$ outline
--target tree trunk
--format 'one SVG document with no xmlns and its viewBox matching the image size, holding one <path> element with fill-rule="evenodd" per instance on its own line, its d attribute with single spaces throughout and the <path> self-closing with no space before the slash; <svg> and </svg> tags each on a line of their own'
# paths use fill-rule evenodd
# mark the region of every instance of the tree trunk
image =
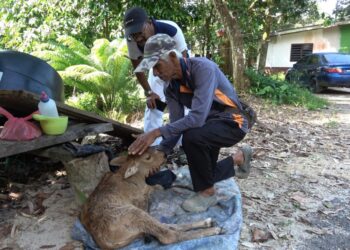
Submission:
<svg viewBox="0 0 350 250">
<path fill-rule="evenodd" d="M 271 28 L 272 22 L 272 18 L 271 16 L 267 16 L 263 29 L 264 29 L 261 46 L 260 49 L 259 54 L 258 71 L 262 73 L 263 72 L 265 71 L 266 59 L 267 58 L 268 44 L 270 37 Z"/>
<path fill-rule="evenodd" d="M 261 48 L 260 46 L 260 51 L 258 67 L 258 71 L 261 73 L 263 73 L 265 70 L 266 61 L 268 48 L 268 42 L 266 41 L 262 41 Z"/>
<path fill-rule="evenodd" d="M 106 14 L 103 22 L 103 29 L 104 37 L 109 40 L 110 38 L 110 31 L 111 33 L 109 26 L 109 19 L 108 14 Z"/>
<path fill-rule="evenodd" d="M 244 62 L 244 54 L 243 37 L 238 23 L 235 14 L 231 14 L 225 1 L 223 0 L 213 0 L 214 5 L 219 15 L 227 33 L 230 43 L 232 51 L 233 71 L 233 79 L 235 87 L 238 91 L 245 90 L 248 86 L 249 81 L 246 80 L 244 76 L 245 65 Z"/>
<path fill-rule="evenodd" d="M 230 42 L 227 37 L 227 35 L 225 35 L 221 37 L 221 42 L 219 45 L 219 49 L 220 57 L 222 58 L 222 62 L 220 65 L 220 67 L 225 74 L 228 75 L 233 75 L 233 70 L 232 72 L 233 67 L 232 60 L 232 53 L 231 49 Z"/>
</svg>

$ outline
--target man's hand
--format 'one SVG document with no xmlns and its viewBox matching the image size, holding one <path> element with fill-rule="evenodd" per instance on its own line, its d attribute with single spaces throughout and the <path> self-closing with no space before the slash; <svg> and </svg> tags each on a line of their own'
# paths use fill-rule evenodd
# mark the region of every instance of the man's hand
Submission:
<svg viewBox="0 0 350 250">
<path fill-rule="evenodd" d="M 150 109 L 155 109 L 156 107 L 156 101 L 154 100 L 159 99 L 161 98 L 155 93 L 153 91 L 147 98 L 146 104 L 147 102 L 147 107 Z"/>
<path fill-rule="evenodd" d="M 142 155 L 147 149 L 154 141 L 155 139 L 161 135 L 161 133 L 159 129 L 155 129 L 147 133 L 145 133 L 138 135 L 135 141 L 129 146 L 128 150 L 129 154 L 135 155 L 137 154 Z"/>
</svg>

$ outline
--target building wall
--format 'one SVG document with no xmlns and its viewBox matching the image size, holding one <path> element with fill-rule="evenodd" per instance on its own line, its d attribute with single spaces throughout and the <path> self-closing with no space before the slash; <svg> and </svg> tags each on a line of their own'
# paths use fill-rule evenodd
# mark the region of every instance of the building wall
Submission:
<svg viewBox="0 0 350 250">
<path fill-rule="evenodd" d="M 287 68 L 292 67 L 295 62 L 290 62 L 291 44 L 300 43 L 313 43 L 313 52 L 338 52 L 340 48 L 340 32 L 338 27 L 329 27 L 331 28 L 319 29 L 313 30 L 287 34 L 272 37 L 269 44 L 266 62 L 266 68 Z M 349 37 L 350 35 L 350 29 L 349 31 Z"/>
</svg>

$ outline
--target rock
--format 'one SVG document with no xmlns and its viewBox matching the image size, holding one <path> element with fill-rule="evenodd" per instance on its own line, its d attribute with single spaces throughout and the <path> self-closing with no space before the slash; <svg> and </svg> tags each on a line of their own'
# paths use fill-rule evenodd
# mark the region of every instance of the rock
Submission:
<svg viewBox="0 0 350 250">
<path fill-rule="evenodd" d="M 69 182 L 74 191 L 75 195 L 76 201 L 79 205 L 83 204 L 91 193 L 95 188 L 99 182 L 101 178 L 106 172 L 110 171 L 108 159 L 107 155 L 103 152 L 99 152 L 101 153 L 94 154 L 84 158 L 77 158 L 68 162 L 64 163 L 66 169 Z"/>
</svg>

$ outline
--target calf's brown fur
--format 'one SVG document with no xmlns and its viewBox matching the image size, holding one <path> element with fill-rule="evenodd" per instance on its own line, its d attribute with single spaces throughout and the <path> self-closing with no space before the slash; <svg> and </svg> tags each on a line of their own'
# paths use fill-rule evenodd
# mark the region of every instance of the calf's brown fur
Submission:
<svg viewBox="0 0 350 250">
<path fill-rule="evenodd" d="M 126 246 L 134 240 L 147 234 L 152 235 L 158 239 L 162 244 L 169 244 L 181 241 L 219 234 L 221 230 L 219 227 L 213 227 L 213 223 L 210 218 L 205 220 L 189 224 L 178 225 L 161 223 L 147 213 L 149 196 L 153 188 L 145 183 L 145 179 L 150 172 L 157 171 L 165 159 L 162 152 L 149 148 L 142 156 L 121 156 L 116 158 L 111 161 L 112 165 L 121 166 L 116 173 L 106 173 L 83 207 L 80 217 L 82 223 L 92 236 L 98 246 L 102 249 L 113 249 Z M 187 231 L 192 229 L 199 229 L 194 231 Z"/>
</svg>

